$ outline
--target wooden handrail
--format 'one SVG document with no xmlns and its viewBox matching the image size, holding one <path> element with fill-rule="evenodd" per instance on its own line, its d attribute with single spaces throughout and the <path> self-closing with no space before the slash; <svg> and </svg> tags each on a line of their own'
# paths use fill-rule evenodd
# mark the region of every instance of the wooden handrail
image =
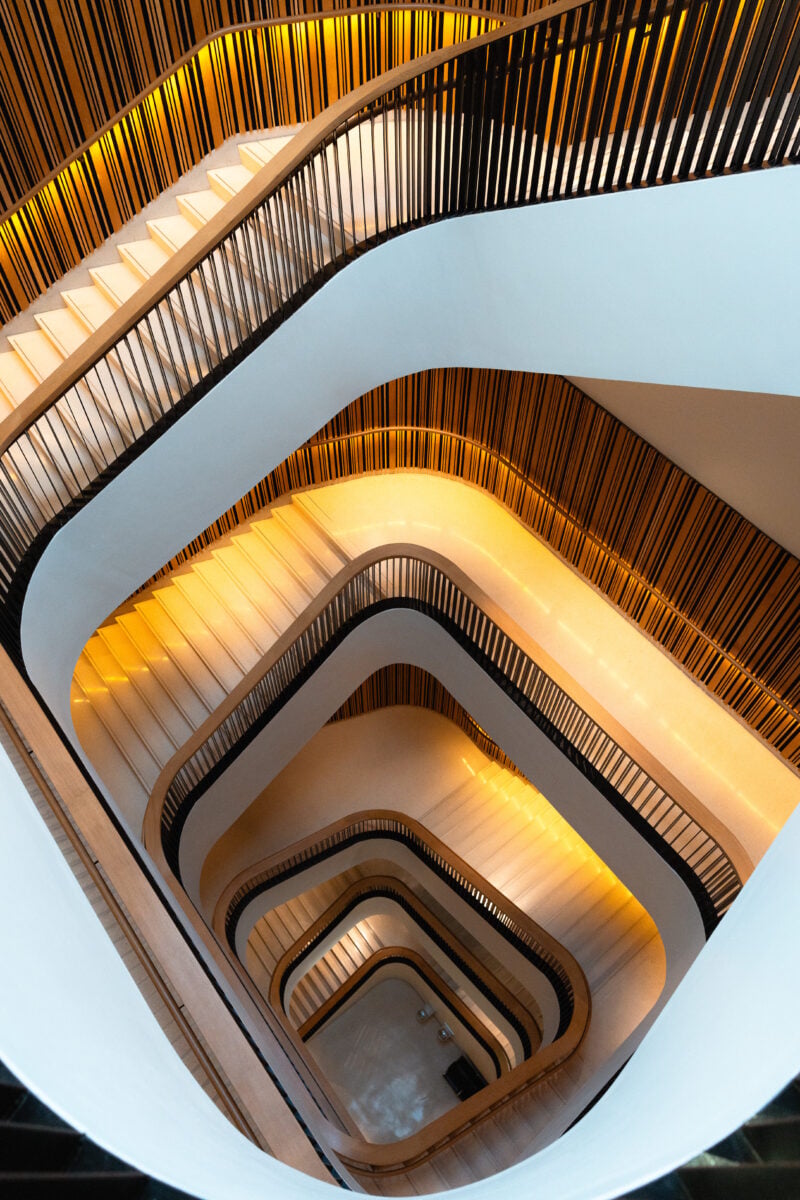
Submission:
<svg viewBox="0 0 800 1200">
<path fill-rule="evenodd" d="M 11 218 L 83 155 L 90 150 L 121 121 L 166 83 L 170 83 L 182 68 L 207 46 L 231 34 L 257 29 L 308 24 L 325 20 L 345 20 L 353 17 L 358 18 L 375 13 L 411 12 L 429 12 L 446 15 L 482 17 L 503 26 L 511 19 L 507 14 L 489 9 L 477 4 L 446 0 L 384 0 L 378 3 L 370 3 L 368 8 L 345 4 L 341 8 L 310 11 L 223 25 L 202 37 L 97 128 L 31 188 L 0 214 L 0 225 Z"/>
<path fill-rule="evenodd" d="M 372 976 L 381 967 L 391 965 L 398 966 L 405 962 L 431 987 L 441 995 L 444 1004 L 463 1024 L 476 1040 L 484 1042 L 497 1062 L 499 1075 L 506 1074 L 511 1066 L 506 1051 L 489 1028 L 478 1020 L 478 1016 L 470 1009 L 442 978 L 432 964 L 414 949 L 396 945 L 383 947 L 371 954 L 328 999 L 297 1028 L 298 1036 L 305 1042 L 361 987 L 366 978 Z"/>
<path fill-rule="evenodd" d="M 145 972 L 153 987 L 210 1081 L 221 1106 L 231 1123 L 251 1141 L 265 1149 L 265 1144 L 251 1123 L 248 1116 L 226 1082 L 188 1019 L 183 1005 L 177 1000 L 152 955 L 78 834 L 62 805 L 20 734 L 4 705 L 0 702 L 0 721 L 7 736 L 24 762 L 38 789 L 89 877 Z"/>
<path fill-rule="evenodd" d="M 572 985 L 574 1004 L 588 1003 L 588 987 L 582 970 L 572 954 L 556 939 L 425 826 L 409 816 L 392 810 L 368 809 L 350 814 L 258 862 L 235 877 L 221 895 L 215 908 L 212 924 L 220 944 L 229 942 L 229 922 L 235 894 L 255 888 L 258 877 L 268 874 L 290 861 L 304 858 L 315 844 L 331 842 L 351 827 L 363 822 L 392 822 L 404 826 L 436 855 L 442 858 L 470 885 L 485 896 L 498 910 L 508 915 L 526 934 L 533 943 L 537 943 L 561 964 Z"/>
<path fill-rule="evenodd" d="M 524 1030 L 530 1044 L 538 1049 L 541 1042 L 541 1030 L 535 1017 L 516 996 L 494 977 L 471 951 L 467 949 L 409 887 L 396 877 L 382 874 L 368 874 L 345 890 L 295 941 L 284 953 L 274 967 L 267 1001 L 291 1033 L 299 1033 L 288 1017 L 282 995 L 286 979 L 290 975 L 303 948 L 339 923 L 345 913 L 359 899 L 369 900 L 377 891 L 390 890 L 398 894 L 409 908 L 435 929 L 454 954 L 460 957 L 479 980 L 485 993 L 496 997 L 499 1008 L 504 1007 L 511 1015 L 515 1023 Z M 588 986 L 579 965 L 572 959 L 576 973 L 574 982 L 585 991 L 585 1005 L 578 1017 L 588 1023 L 590 1006 Z M 563 947 L 564 958 L 571 957 Z"/>
<path fill-rule="evenodd" d="M 317 149 L 327 136 L 373 101 L 432 69 L 451 61 L 465 51 L 464 43 L 435 51 L 391 70 L 342 97 L 312 121 L 248 181 L 245 187 L 160 268 L 101 326 L 24 400 L 0 426 L 0 456 L 45 412 L 62 396 L 161 300 L 191 272 L 227 235 L 231 233 Z M 525 29 L 582 6 L 592 0 L 559 0 L 525 18 L 510 20 L 504 25 L 467 43 L 470 51 L 490 44 L 520 29 Z"/>
</svg>

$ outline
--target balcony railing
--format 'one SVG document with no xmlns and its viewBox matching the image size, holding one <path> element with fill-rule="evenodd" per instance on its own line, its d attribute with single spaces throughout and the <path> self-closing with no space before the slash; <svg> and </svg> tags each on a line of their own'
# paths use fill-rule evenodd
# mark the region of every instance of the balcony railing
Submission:
<svg viewBox="0 0 800 1200">
<path fill-rule="evenodd" d="M 225 918 L 225 934 L 235 955 L 237 927 L 245 911 L 253 901 L 281 883 L 340 853 L 352 845 L 367 841 L 394 841 L 408 848 L 427 870 L 442 880 L 460 900 L 469 906 L 517 952 L 543 975 L 553 989 L 558 1004 L 559 1020 L 555 1038 L 562 1037 L 575 1016 L 576 1006 L 584 1015 L 588 1010 L 588 990 L 579 966 L 564 948 L 428 830 L 406 815 L 377 810 L 352 817 L 327 830 L 308 844 L 293 848 L 276 864 L 248 874 L 229 901 Z M 518 1031 L 526 1056 L 530 1052 L 531 1036 L 522 1029 Z M 505 1013 L 510 1022 L 517 1020 L 512 1013 Z"/>
<path fill-rule="evenodd" d="M 449 925 L 445 925 L 411 888 L 393 876 L 368 875 L 347 889 L 289 948 L 275 966 L 269 990 L 269 1002 L 274 1011 L 288 1020 L 287 989 L 305 960 L 340 926 L 343 933 L 346 920 L 354 910 L 367 902 L 389 900 L 406 914 L 417 928 L 441 951 L 443 958 L 457 969 L 482 996 L 487 1012 L 494 1011 L 515 1032 L 522 1051 L 509 1051 L 510 1064 L 530 1058 L 541 1043 L 541 1031 L 534 1015 L 463 943 Z M 587 1025 L 589 1012 L 588 991 L 575 963 L 569 961 L 581 994 L 578 1020 Z M 575 1005 L 571 1002 L 569 1019 L 556 1036 L 563 1036 L 575 1012 Z M 570 973 L 565 966 L 564 974 L 567 979 Z"/>
<path fill-rule="evenodd" d="M 19 621 L 26 582 L 51 535 L 333 275 L 366 250 L 409 229 L 452 216 L 711 176 L 797 161 L 800 156 L 800 32 L 793 2 L 736 5 L 720 0 L 563 0 L 508 29 L 494 31 L 468 46 L 444 49 L 361 88 L 314 121 L 229 205 L 20 406 L 0 440 L 0 632 L 9 651 L 19 657 Z"/>
<path fill-rule="evenodd" d="M 180 836 L 193 806 L 354 628 L 375 614 L 390 609 L 410 609 L 427 615 L 450 635 L 538 728 L 681 877 L 694 899 L 709 935 L 742 887 L 740 876 L 721 844 L 584 710 L 439 566 L 414 555 L 405 553 L 377 558 L 356 570 L 289 647 L 284 650 L 182 765 L 166 789 L 160 816 L 161 845 L 170 868 L 180 878 Z"/>
</svg>

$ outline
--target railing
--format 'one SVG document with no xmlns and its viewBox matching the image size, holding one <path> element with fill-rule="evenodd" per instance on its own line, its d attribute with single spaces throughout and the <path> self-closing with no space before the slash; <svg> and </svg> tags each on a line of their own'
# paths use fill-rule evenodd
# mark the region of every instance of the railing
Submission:
<svg viewBox="0 0 800 1200">
<path fill-rule="evenodd" d="M 507 1072 L 510 1066 L 506 1052 L 500 1043 L 479 1020 L 477 1014 L 468 1007 L 440 976 L 435 967 L 418 953 L 408 948 L 397 946 L 386 946 L 376 951 L 362 964 L 345 981 L 298 1029 L 298 1035 L 305 1043 L 344 1006 L 356 992 L 379 972 L 395 973 L 398 966 L 409 969 L 432 991 L 446 1008 L 457 1017 L 486 1053 L 498 1077 Z"/>
<path fill-rule="evenodd" d="M 0 597 L 3 641 L 18 659 L 21 598 L 38 556 L 55 530 L 273 331 L 309 295 L 366 249 L 407 230 L 451 216 L 652 185 L 796 161 L 800 156 L 800 92 L 793 93 L 800 68 L 800 39 L 796 7 L 791 1 L 737 5 L 721 0 L 562 0 L 507 31 L 494 31 L 465 48 L 447 48 L 365 86 L 318 118 L 215 219 L 86 344 L 79 366 L 67 362 L 21 406 L 0 443 Z"/>
<path fill-rule="evenodd" d="M 573 1019 L 576 1002 L 576 985 L 581 993 L 581 1004 L 588 1003 L 588 992 L 580 969 L 566 949 L 529 918 L 428 830 L 410 817 L 380 810 L 357 815 L 327 830 L 310 844 L 293 849 L 277 863 L 248 875 L 229 900 L 224 923 L 228 943 L 235 955 L 237 928 L 245 910 L 257 897 L 314 865 L 339 854 L 349 846 L 368 840 L 391 840 L 405 846 L 434 874 L 443 881 L 514 949 L 543 974 L 552 987 L 559 1007 L 558 1038 Z"/>
<path fill-rule="evenodd" d="M 162 848 L 170 868 L 180 878 L 179 856 L 181 832 L 191 808 L 354 628 L 382 610 L 403 608 L 421 612 L 440 625 L 683 879 L 696 903 L 708 935 L 741 889 L 741 880 L 727 854 L 712 835 L 672 797 L 481 609 L 441 568 L 409 553 L 380 558 L 357 570 L 183 764 L 167 788 L 160 818 Z"/>
<path fill-rule="evenodd" d="M 541 1031 L 534 1016 L 517 997 L 496 979 L 480 961 L 463 946 L 453 932 L 437 920 L 429 908 L 406 886 L 394 877 L 382 876 L 367 876 L 351 886 L 301 936 L 284 954 L 275 967 L 269 989 L 269 1003 L 276 1013 L 286 1015 L 286 992 L 294 974 L 302 964 L 334 930 L 357 908 L 367 901 L 387 899 L 399 907 L 459 971 L 483 996 L 488 1005 L 502 1018 L 518 1037 L 522 1052 L 520 1061 L 530 1058 L 541 1043 Z M 578 1020 L 588 1022 L 588 991 L 581 997 L 582 1003 Z M 556 1038 L 564 1035 L 575 1013 L 575 1005 L 571 1000 L 567 1022 L 558 1031 Z M 569 977 L 565 969 L 564 975 L 569 983 Z"/>
<path fill-rule="evenodd" d="M 465 1134 L 564 1065 L 579 1047 L 589 1023 L 590 1004 L 587 983 L 573 957 L 562 948 L 565 964 L 561 968 L 574 985 L 570 1019 L 547 1045 L 531 1053 L 525 1049 L 524 1059 L 455 1109 L 437 1118 L 411 1136 L 390 1144 L 375 1144 L 330 1127 L 326 1138 L 346 1167 L 360 1174 L 394 1174 L 424 1161 Z M 451 935 L 446 938 L 420 912 L 418 899 L 394 877 L 367 877 L 357 882 L 286 951 L 273 972 L 269 998 L 273 1012 L 283 1012 L 284 992 L 289 975 L 345 916 L 366 899 L 384 897 L 400 905 L 478 987 L 484 972 L 479 963 L 468 961 L 468 952 L 454 948 Z M 481 989 L 491 1000 L 492 1006 L 514 1025 L 519 1036 L 518 1022 L 512 1022 L 513 1009 L 524 1011 L 514 996 L 509 996 L 512 1012 L 505 1012 L 496 979 Z M 517 923 L 511 902 L 505 901 L 513 925 L 536 927 L 522 913 Z M 284 1016 L 285 1027 L 301 1046 L 301 1040 Z M 278 864 L 272 886 L 284 877 Z M 498 894 L 484 881 L 487 892 Z M 376 836 L 392 836 L 388 831 Z M 379 821 L 392 815 L 382 814 Z"/>
</svg>

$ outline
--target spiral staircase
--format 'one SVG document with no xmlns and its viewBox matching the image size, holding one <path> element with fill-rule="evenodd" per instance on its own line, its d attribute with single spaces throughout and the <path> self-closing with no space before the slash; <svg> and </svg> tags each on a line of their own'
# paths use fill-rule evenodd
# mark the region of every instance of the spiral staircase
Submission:
<svg viewBox="0 0 800 1200">
<path fill-rule="evenodd" d="M 793 164 L 800 160 L 800 18 L 792 5 L 637 4 L 581 0 L 516 18 L 465 47 L 449 48 L 367 84 L 295 133 L 279 128 L 241 136 L 203 164 L 207 187 L 176 185 L 153 206 L 143 238 L 121 233 L 9 327 L 0 359 L 0 632 L 11 662 L 26 672 L 21 626 L 27 586 L 57 534 L 337 274 L 389 239 L 443 219 Z M 440 621 L 496 683 L 682 878 L 698 905 L 707 936 L 723 917 L 743 884 L 722 845 L 615 744 L 565 697 L 525 692 L 536 664 L 439 566 L 397 556 L 399 573 L 418 571 L 425 585 L 392 593 L 381 561 L 355 562 L 310 492 L 297 488 L 138 588 L 95 630 L 76 665 L 70 694 L 74 726 L 101 805 L 124 830 L 156 829 L 146 847 L 174 891 L 170 901 L 191 927 L 190 902 L 180 890 L 180 839 L 189 810 L 320 666 L 337 620 L 349 630 L 378 607 L 415 607 Z M 559 1087 L 581 1064 L 578 1033 L 563 1074 L 554 1056 L 528 1089 L 499 1100 L 497 1111 L 404 1161 L 387 1153 L 365 1169 L 353 1150 L 353 1131 L 303 1057 L 298 1033 L 391 943 L 368 920 L 358 937 L 349 929 L 306 972 L 282 1015 L 271 1000 L 278 970 L 343 892 L 365 884 L 369 871 L 351 872 L 264 910 L 242 956 L 227 925 L 215 951 L 227 1002 L 251 1041 L 255 1027 L 276 1040 L 297 1074 L 287 1092 L 322 1111 L 327 1124 L 298 1118 L 330 1180 L 382 1194 L 426 1194 L 487 1178 L 525 1157 L 539 1132 L 535 1119 L 561 1102 Z M 504 914 L 491 885 L 469 873 L 458 884 L 509 929 L 526 920 L 526 899 L 547 878 L 547 935 L 527 943 L 552 967 L 551 936 L 581 963 L 592 997 L 652 951 L 659 935 L 649 915 L 585 845 L 559 838 L 536 790 L 491 746 L 494 756 L 468 784 L 431 799 L 425 826 L 457 855 L 505 870 L 512 915 Z M 139 1196 L 165 1200 L 184 1195 L 120 1162 L 68 1127 L 2 1067 L 0 1179 L 9 1196 Z M 633 1195 L 652 1200 L 800 1196 L 800 1103 L 794 1082 L 761 1113 L 704 1155 Z M 532 1012 L 539 1003 L 495 957 L 481 964 L 501 993 Z M 475 1001 L 439 961 L 445 986 L 477 1020 Z M 474 930 L 454 940 L 466 964 L 483 949 Z M 440 898 L 424 909 L 431 927 L 448 919 Z M 196 938 L 208 954 L 210 923 Z M 318 1133 L 342 1123 L 328 1144 Z M 497 788 L 507 805 L 498 823 Z"/>
</svg>

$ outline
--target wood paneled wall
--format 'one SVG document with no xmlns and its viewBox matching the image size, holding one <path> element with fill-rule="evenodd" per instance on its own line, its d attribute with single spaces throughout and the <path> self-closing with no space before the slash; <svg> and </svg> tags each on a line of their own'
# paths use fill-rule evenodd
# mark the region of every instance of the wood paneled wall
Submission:
<svg viewBox="0 0 800 1200">
<path fill-rule="evenodd" d="M 352 403 L 165 567 L 166 572 L 281 495 L 308 486 L 376 470 L 424 469 L 468 480 L 492 494 L 795 767 L 800 766 L 800 562 L 590 398 L 561 377 L 514 372 L 449 369 L 419 373 L 376 388 Z"/>
<path fill-rule="evenodd" d="M 6 214 L 0 225 L 0 321 L 9 320 L 205 156 L 235 134 L 307 121 L 353 88 L 395 66 L 435 49 L 482 34 L 495 23 L 487 18 L 411 6 L 274 25 L 248 25 L 220 35 L 193 52 L 200 42 L 227 26 L 279 16 L 294 4 L 226 0 L 212 3 L 151 0 L 132 5 L 109 0 L 64 0 L 41 4 L 0 2 L 0 146 L 0 207 Z"/>
<path fill-rule="evenodd" d="M 475 721 L 445 687 L 431 673 L 414 665 L 397 663 L 381 668 L 368 677 L 330 718 L 328 723 L 341 721 L 383 708 L 398 705 L 424 707 L 448 718 L 467 734 L 483 753 L 507 769 L 518 772 L 513 762 Z"/>
</svg>

